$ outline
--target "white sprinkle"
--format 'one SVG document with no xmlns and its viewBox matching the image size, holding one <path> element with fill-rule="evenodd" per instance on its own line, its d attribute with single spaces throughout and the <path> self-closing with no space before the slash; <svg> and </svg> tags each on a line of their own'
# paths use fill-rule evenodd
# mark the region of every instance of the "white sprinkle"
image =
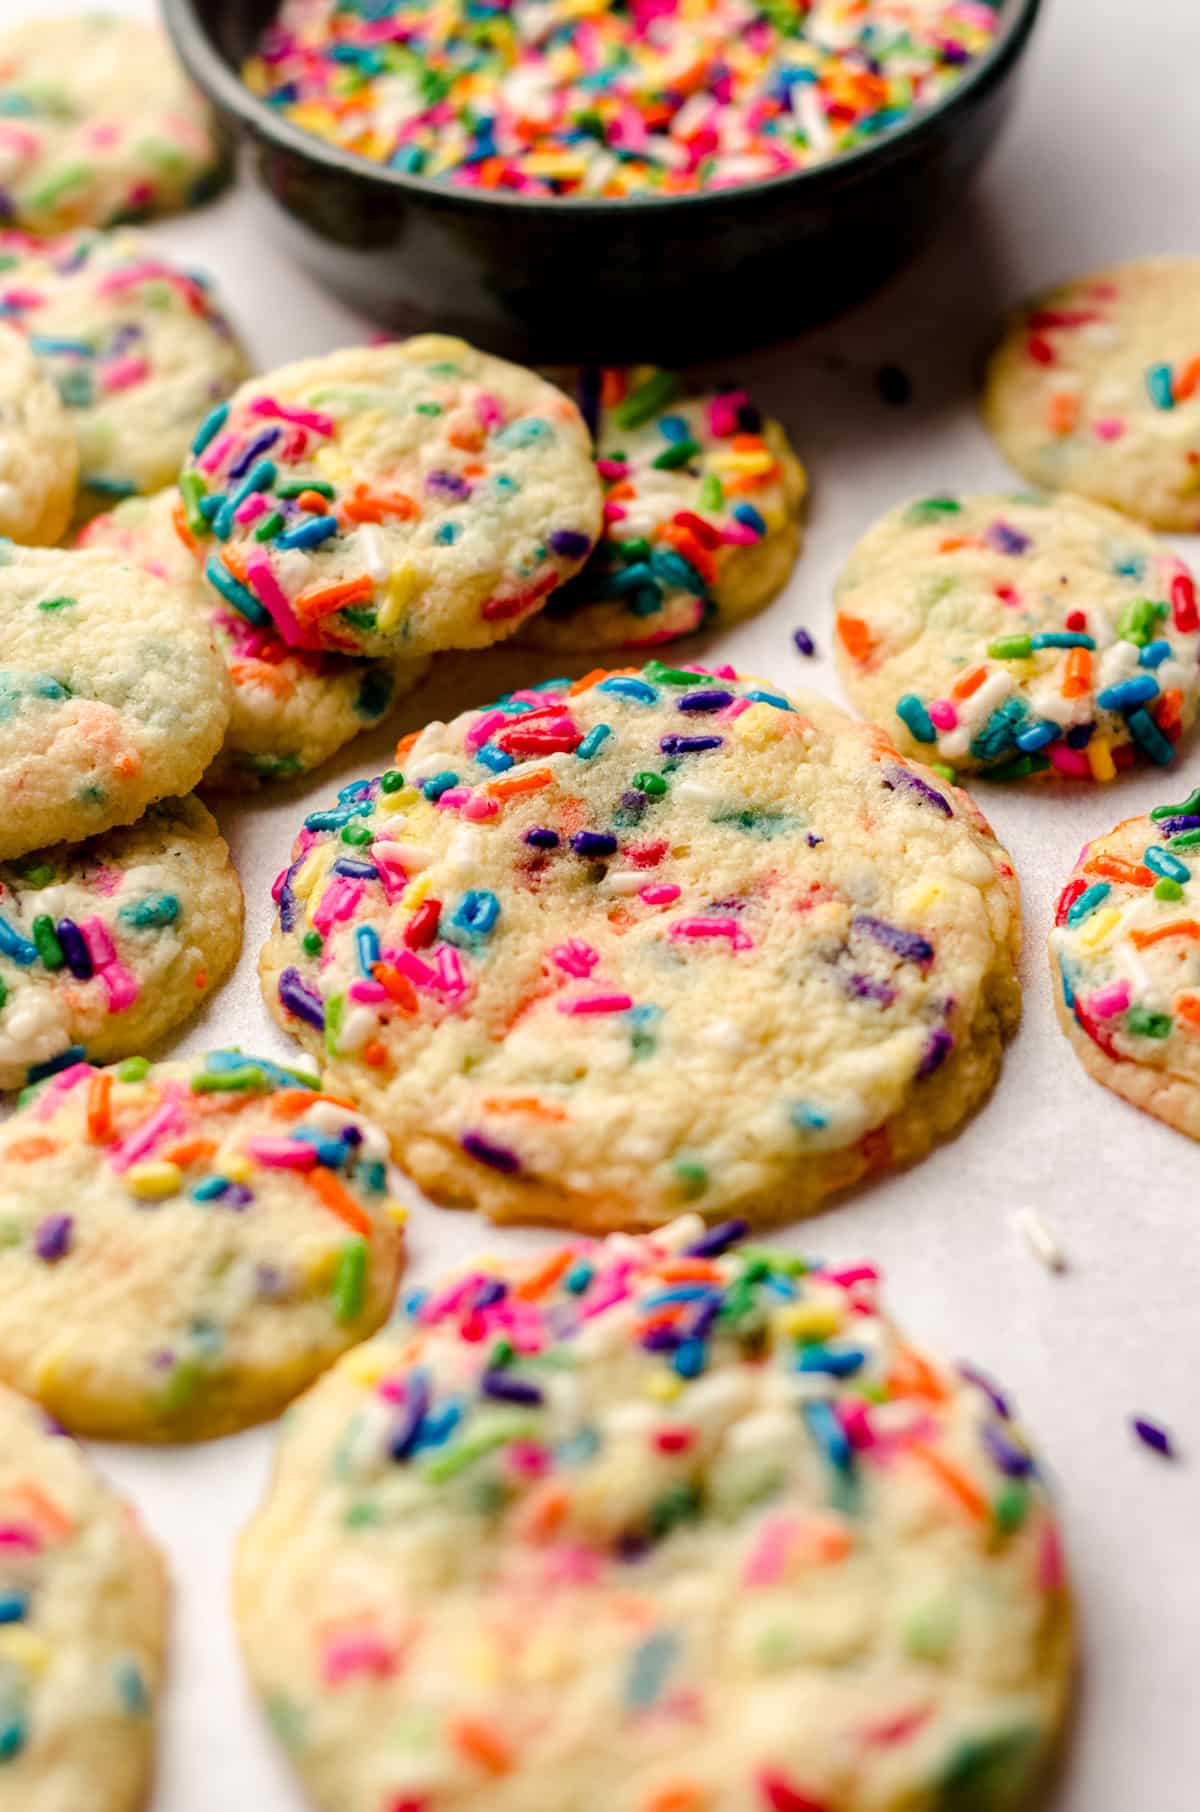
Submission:
<svg viewBox="0 0 1200 1812">
<path fill-rule="evenodd" d="M 1046 1268 L 1056 1273 L 1067 1270 L 1067 1259 L 1062 1249 L 1043 1219 L 1032 1209 L 1024 1208 L 1016 1212 L 1015 1222 L 1033 1253 Z"/>
<path fill-rule="evenodd" d="M 369 577 L 376 583 L 381 584 L 386 582 L 390 574 L 390 565 L 384 553 L 382 542 L 377 530 L 368 525 L 359 528 L 356 536 L 358 547 Z"/>
</svg>

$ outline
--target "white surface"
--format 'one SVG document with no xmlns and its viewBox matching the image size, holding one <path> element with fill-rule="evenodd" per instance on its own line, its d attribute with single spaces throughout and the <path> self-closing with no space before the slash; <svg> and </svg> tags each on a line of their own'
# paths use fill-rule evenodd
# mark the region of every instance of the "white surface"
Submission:
<svg viewBox="0 0 1200 1812">
<path fill-rule="evenodd" d="M 1012 1387 L 1058 1480 L 1082 1623 L 1081 1715 L 1053 1812 L 1194 1812 L 1200 1797 L 1196 1670 L 1200 1655 L 1200 1569 L 1195 1562 L 1200 1473 L 1200 1151 L 1086 1079 L 1053 1023 L 1043 948 L 1052 901 L 1085 837 L 1200 782 L 1200 735 L 1168 778 L 1141 771 L 1102 790 L 980 790 L 981 801 L 1015 858 L 1024 893 L 1026 1017 L 993 1098 L 959 1138 L 910 1173 L 882 1181 L 787 1237 L 838 1261 L 866 1255 L 886 1266 L 891 1304 L 918 1339 L 991 1368 Z M 896 500 L 944 487 L 987 488 L 1012 481 L 972 413 L 973 376 L 996 309 L 1028 289 L 1102 261 L 1158 250 L 1194 251 L 1200 164 L 1194 93 L 1200 30 L 1191 0 L 1047 0 L 1014 119 L 975 194 L 930 253 L 866 308 L 793 346 L 727 365 L 788 425 L 814 479 L 808 546 L 787 592 L 760 619 L 721 641 L 721 654 L 793 688 L 809 683 L 840 697 L 831 662 L 801 660 L 789 638 L 800 622 L 830 649 L 830 581 L 857 534 Z M 169 1549 L 176 1589 L 174 1644 L 156 1812 L 300 1812 L 301 1802 L 254 1711 L 243 1684 L 226 1603 L 230 1546 L 266 1479 L 274 1436 L 269 1430 L 179 1453 L 108 1449 L 101 1456 Z M 449 659 L 386 731 L 363 739 L 313 781 L 243 807 L 218 807 L 247 890 L 248 918 L 243 964 L 183 1048 L 230 1042 L 286 1054 L 260 1003 L 254 965 L 270 914 L 268 888 L 308 803 L 381 766 L 397 734 L 556 667 L 512 654 Z M 318 293 L 264 244 L 259 211 L 245 192 L 153 231 L 163 248 L 212 271 L 262 368 L 365 338 L 369 326 Z M 413 1268 L 421 1274 L 498 1236 L 469 1218 L 426 1209 L 412 1221 Z M 1033 1258 L 1012 1216 L 1035 1204 L 1071 1260 L 1065 1275 L 1052 1275 Z M 1127 1428 L 1133 1410 L 1159 1417 L 1176 1431 L 1185 1459 L 1173 1468 L 1137 1447 Z M 878 399 L 873 376 L 881 362 L 899 363 L 915 381 L 911 406 L 891 409 Z M 56 10 L 52 0 L 2 0 L 2 15 Z"/>
</svg>

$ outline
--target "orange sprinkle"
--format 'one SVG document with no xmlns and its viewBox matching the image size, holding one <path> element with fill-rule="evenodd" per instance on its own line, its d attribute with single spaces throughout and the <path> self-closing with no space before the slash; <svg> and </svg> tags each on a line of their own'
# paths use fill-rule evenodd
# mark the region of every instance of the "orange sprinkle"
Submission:
<svg viewBox="0 0 1200 1812">
<path fill-rule="evenodd" d="M 899 1346 L 886 1380 L 889 1395 L 901 1397 L 919 1397 L 938 1402 L 946 1401 L 947 1392 L 934 1368 L 921 1354 L 906 1346 Z"/>
<path fill-rule="evenodd" d="M 1090 650 L 1080 647 L 1074 647 L 1069 650 L 1065 664 L 1061 693 L 1064 698 L 1084 697 L 1092 688 L 1092 660 Z"/>
<path fill-rule="evenodd" d="M 398 761 L 402 761 L 415 745 L 421 733 L 420 731 L 414 731 L 400 738 L 396 745 L 394 758 Z"/>
<path fill-rule="evenodd" d="M 368 1066 L 377 1069 L 385 1068 L 389 1062 L 386 1046 L 378 1040 L 371 1040 L 363 1047 L 363 1059 Z"/>
<path fill-rule="evenodd" d="M 568 1118 L 566 1110 L 556 1104 L 543 1101 L 535 1097 L 519 1097 L 509 1098 L 487 1097 L 480 1104 L 485 1111 L 496 1114 L 522 1113 L 543 1121 L 562 1122 Z"/>
<path fill-rule="evenodd" d="M 1084 872 L 1099 875 L 1104 878 L 1139 887 L 1153 886 L 1157 878 L 1151 870 L 1141 864 L 1135 864 L 1118 857 L 1102 853 L 1089 859 L 1084 865 Z"/>
<path fill-rule="evenodd" d="M 1058 392 L 1051 395 L 1047 409 L 1047 425 L 1051 433 L 1057 436 L 1066 436 L 1073 433 L 1078 424 L 1080 413 L 1080 401 L 1077 394 L 1069 392 Z"/>
<path fill-rule="evenodd" d="M 653 1789 L 641 1802 L 637 1812 L 704 1812 L 709 1802 L 707 1791 L 698 1785 L 688 1782 L 677 1782 Z"/>
<path fill-rule="evenodd" d="M 1190 399 L 1200 385 L 1200 357 L 1195 357 L 1186 364 L 1172 382 L 1172 396 L 1177 403 Z"/>
<path fill-rule="evenodd" d="M 269 1098 L 266 1104 L 269 1113 L 274 1117 L 286 1120 L 296 1119 L 314 1104 L 328 1103 L 353 1112 L 357 1111 L 349 1100 L 333 1096 L 325 1092 L 301 1089 L 290 1089 Z"/>
<path fill-rule="evenodd" d="M 613 408 L 622 401 L 626 393 L 626 377 L 622 368 L 604 368 L 601 378 L 601 403 L 606 408 Z"/>
<path fill-rule="evenodd" d="M 983 1494 L 968 1476 L 939 1452 L 920 1443 L 915 1443 L 907 1450 L 929 1468 L 959 1505 L 974 1521 L 987 1522 L 990 1518 L 989 1504 Z"/>
<path fill-rule="evenodd" d="M 404 493 L 375 491 L 363 483 L 355 486 L 351 494 L 340 501 L 339 515 L 355 522 L 380 522 L 387 515 L 403 520 L 410 520 L 420 513 L 413 498 Z"/>
<path fill-rule="evenodd" d="M 571 1504 L 570 1494 L 566 1487 L 557 1481 L 549 1481 L 538 1490 L 523 1505 L 518 1515 L 519 1538 L 537 1543 L 549 1542 L 561 1528 L 565 1520 Z"/>
<path fill-rule="evenodd" d="M 951 696 L 959 700 L 965 700 L 973 695 L 985 681 L 987 677 L 987 668 L 980 667 L 972 670 L 957 681 L 951 690 Z"/>
<path fill-rule="evenodd" d="M 23 1162 L 34 1160 L 52 1155 L 60 1148 L 55 1140 L 42 1136 L 33 1136 L 15 1141 L 5 1149 L 3 1157 Z"/>
<path fill-rule="evenodd" d="M 876 646 L 875 639 L 866 623 L 860 619 L 839 613 L 836 619 L 836 630 L 847 652 L 852 658 L 861 662 L 868 659 Z"/>
<path fill-rule="evenodd" d="M 1192 940 L 1200 938 L 1200 925 L 1192 918 L 1169 923 L 1151 930 L 1143 931 L 1135 929 L 1130 931 L 1130 939 L 1136 948 L 1142 949 L 1174 937 Z"/>
<path fill-rule="evenodd" d="M 515 778 L 490 782 L 485 788 L 487 795 L 493 799 L 501 801 L 542 790 L 554 783 L 555 776 L 551 770 L 540 769 Z"/>
<path fill-rule="evenodd" d="M 959 551 L 971 545 L 969 536 L 952 536 L 943 538 L 938 544 L 937 549 L 938 553 L 950 553 Z"/>
<path fill-rule="evenodd" d="M 288 698 L 295 690 L 293 682 L 280 672 L 277 666 L 259 660 L 242 658 L 229 663 L 229 674 L 235 685 L 259 685 L 281 698 Z"/>
<path fill-rule="evenodd" d="M 720 1269 L 710 1261 L 698 1258 L 675 1258 L 656 1267 L 655 1276 L 665 1282 L 705 1282 L 724 1283 Z"/>
<path fill-rule="evenodd" d="M 1154 714 L 1155 721 L 1164 732 L 1174 729 L 1182 720 L 1183 695 L 1181 689 L 1169 688 L 1162 693 L 1155 705 Z"/>
<path fill-rule="evenodd" d="M 514 1293 L 521 1300 L 532 1301 L 544 1296 L 574 1263 L 574 1255 L 569 1248 L 554 1254 L 540 1266 L 525 1277 L 516 1285 Z"/>
<path fill-rule="evenodd" d="M 635 667 L 624 668 L 595 668 L 572 683 L 568 689 L 568 695 L 573 696 L 609 677 L 636 676 L 640 674 L 640 669 Z"/>
<path fill-rule="evenodd" d="M 447 435 L 450 444 L 461 450 L 473 453 L 481 452 L 484 442 L 484 435 L 481 427 L 464 424 L 450 428 Z"/>
<path fill-rule="evenodd" d="M 321 493 L 314 490 L 305 490 L 298 495 L 297 502 L 300 508 L 311 513 L 321 515 L 327 514 L 329 508 L 328 501 Z"/>
<path fill-rule="evenodd" d="M 86 1130 L 89 1141 L 94 1144 L 108 1142 L 112 1132 L 111 1101 L 113 1079 L 111 1073 L 101 1072 L 91 1078 L 88 1085 L 86 1100 Z"/>
<path fill-rule="evenodd" d="M 71 1533 L 75 1525 L 71 1517 L 42 1487 L 32 1480 L 21 1480 L 10 1488 L 9 1496 L 25 1503 L 35 1519 L 45 1532 L 57 1537 L 64 1537 Z"/>
<path fill-rule="evenodd" d="M 175 531 L 181 541 L 194 554 L 199 554 L 198 545 L 187 525 L 185 512 L 180 498 L 174 505 L 172 511 L 172 520 Z"/>
<path fill-rule="evenodd" d="M 134 750 L 128 750 L 114 756 L 113 765 L 114 772 L 123 777 L 130 777 L 138 773 L 141 767 L 141 758 Z"/>
<path fill-rule="evenodd" d="M 331 1171 L 319 1166 L 309 1171 L 302 1172 L 307 1182 L 326 1208 L 354 1231 L 368 1237 L 372 1231 L 371 1219 Z"/>
<path fill-rule="evenodd" d="M 419 999 L 415 988 L 409 978 L 390 964 L 379 962 L 372 965 L 372 976 L 385 990 L 392 1001 L 404 1012 L 414 1015 L 419 1009 Z"/>
<path fill-rule="evenodd" d="M 193 1164 L 205 1162 L 216 1153 L 217 1147 L 216 1142 L 199 1136 L 183 1141 L 160 1153 L 163 1161 L 174 1164 L 184 1170 Z"/>
<path fill-rule="evenodd" d="M 300 594 L 295 600 L 294 607 L 298 614 L 306 616 L 319 616 L 355 604 L 368 601 L 373 597 L 374 585 L 370 577 L 364 574 L 356 578 L 339 582 L 324 588 Z"/>
<path fill-rule="evenodd" d="M 702 544 L 693 532 L 684 526 L 669 522 L 661 526 L 658 538 L 667 542 L 691 564 L 708 584 L 714 584 L 718 575 L 718 565 L 713 553 Z"/>
<path fill-rule="evenodd" d="M 1193 995 L 1180 995 L 1175 998 L 1174 1007 L 1175 1013 L 1190 1027 L 1194 1029 L 1200 1029 L 1200 997 Z"/>
<path fill-rule="evenodd" d="M 247 579 L 245 561 L 243 556 L 234 544 L 230 542 L 223 548 L 221 557 L 224 565 L 242 585 L 247 585 Z"/>
<path fill-rule="evenodd" d="M 503 1734 L 492 1723 L 481 1718 L 462 1715 L 450 1720 L 447 1732 L 451 1744 L 465 1757 L 490 1774 L 499 1776 L 510 1772 L 514 1761 L 513 1751 Z"/>
</svg>

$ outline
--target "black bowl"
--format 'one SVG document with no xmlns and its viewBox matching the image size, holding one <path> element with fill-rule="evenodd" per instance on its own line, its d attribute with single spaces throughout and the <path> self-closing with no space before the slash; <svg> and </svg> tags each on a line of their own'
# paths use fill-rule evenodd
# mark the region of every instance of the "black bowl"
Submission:
<svg viewBox="0 0 1200 1812">
<path fill-rule="evenodd" d="M 238 73 L 278 0 L 162 0 L 168 28 L 194 79 L 251 140 L 253 162 L 290 251 L 326 287 L 384 325 L 456 330 L 486 346 L 542 359 L 647 360 L 677 364 L 790 334 L 868 294 L 915 252 L 953 209 L 1001 124 L 1014 92 L 1013 74 L 1032 31 L 1041 0 L 1002 0 L 997 40 L 942 102 L 828 163 L 729 191 L 616 200 L 544 199 L 455 188 L 372 163 L 292 125 L 244 86 Z"/>
</svg>

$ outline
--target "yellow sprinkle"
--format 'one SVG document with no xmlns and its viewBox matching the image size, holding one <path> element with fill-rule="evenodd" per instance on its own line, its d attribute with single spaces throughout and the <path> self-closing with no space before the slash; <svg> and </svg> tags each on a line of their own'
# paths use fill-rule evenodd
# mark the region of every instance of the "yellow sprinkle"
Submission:
<svg viewBox="0 0 1200 1812">
<path fill-rule="evenodd" d="M 383 1361 L 372 1356 L 366 1347 L 361 1347 L 352 1351 L 343 1362 L 344 1369 L 353 1381 L 368 1387 L 374 1387 L 384 1375 L 386 1367 Z"/>
<path fill-rule="evenodd" d="M 820 1341 L 835 1335 L 842 1326 L 842 1316 L 834 1303 L 811 1301 L 789 1305 L 778 1311 L 774 1318 L 778 1330 L 787 1337 L 808 1341 Z"/>
<path fill-rule="evenodd" d="M 1092 777 L 1096 782 L 1108 782 L 1114 779 L 1117 771 L 1112 757 L 1110 740 L 1102 737 L 1093 737 L 1086 750 Z"/>
<path fill-rule="evenodd" d="M 399 566 L 390 573 L 385 586 L 385 600 L 377 610 L 377 627 L 383 633 L 388 633 L 396 628 L 418 585 L 417 575 L 411 566 Z"/>
<path fill-rule="evenodd" d="M 395 1225 L 402 1226 L 406 1224 L 409 1218 L 409 1209 L 400 1202 L 388 1199 L 384 1205 L 384 1213 Z"/>
<path fill-rule="evenodd" d="M 548 152 L 527 155 L 521 162 L 522 171 L 529 175 L 555 179 L 580 179 L 586 172 L 586 161 L 578 155 Z"/>
<path fill-rule="evenodd" d="M 391 794 L 381 792 L 376 802 L 376 814 L 386 815 L 410 809 L 422 797 L 416 789 L 408 785 Z"/>
<path fill-rule="evenodd" d="M 254 1173 L 254 1166 L 244 1155 L 234 1154 L 221 1160 L 220 1171 L 230 1182 L 238 1184 L 249 1183 Z"/>
<path fill-rule="evenodd" d="M 298 898 L 306 899 L 311 895 L 318 880 L 322 878 L 324 869 L 328 866 L 328 845 L 317 845 L 310 853 L 292 881 L 292 891 Z"/>
<path fill-rule="evenodd" d="M 400 909 L 407 912 L 413 912 L 422 904 L 428 893 L 431 883 L 428 872 L 425 872 L 407 886 L 399 902 Z"/>
<path fill-rule="evenodd" d="M 904 891 L 901 902 L 905 913 L 916 915 L 927 909 L 933 902 L 942 896 L 942 887 L 937 881 L 929 880 Z"/>
<path fill-rule="evenodd" d="M 684 1387 L 683 1380 L 673 1373 L 665 1370 L 660 1370 L 651 1374 L 646 1381 L 646 1394 L 659 1402 L 672 1402 L 679 1397 Z"/>
<path fill-rule="evenodd" d="M 177 1193 L 181 1184 L 181 1172 L 177 1165 L 164 1161 L 156 1162 L 152 1161 L 132 1166 L 126 1174 L 126 1182 L 129 1189 L 138 1199 L 151 1200 L 162 1200 Z"/>
<path fill-rule="evenodd" d="M 316 911 L 319 907 L 325 880 L 337 856 L 339 844 L 331 842 L 320 846 L 315 853 L 318 863 L 309 892 L 310 895 L 306 909 L 306 921 L 309 926 L 313 924 Z"/>
<path fill-rule="evenodd" d="M 1119 924 L 1121 919 L 1121 912 L 1114 908 L 1107 908 L 1093 914 L 1085 929 L 1079 933 L 1079 942 L 1084 948 L 1093 949 L 1100 947 Z"/>
<path fill-rule="evenodd" d="M 309 1262 L 306 1271 L 307 1281 L 318 1291 L 323 1292 L 331 1284 L 339 1262 L 339 1249 L 335 1247 L 328 1249 Z"/>
<path fill-rule="evenodd" d="M 0 1661 L 10 1662 L 17 1668 L 37 1674 L 45 1673 L 52 1657 L 51 1646 L 31 1630 L 15 1625 L 0 1628 Z"/>
<path fill-rule="evenodd" d="M 502 1681 L 507 1666 L 508 1656 L 502 1656 L 495 1642 L 483 1637 L 467 1652 L 465 1670 L 469 1677 L 481 1686 L 497 1686 Z"/>
</svg>

